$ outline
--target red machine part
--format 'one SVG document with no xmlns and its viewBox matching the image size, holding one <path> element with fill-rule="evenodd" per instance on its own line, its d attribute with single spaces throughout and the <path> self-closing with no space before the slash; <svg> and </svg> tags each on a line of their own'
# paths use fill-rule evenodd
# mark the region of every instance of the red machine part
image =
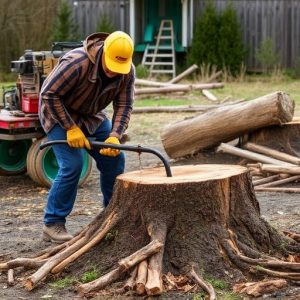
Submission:
<svg viewBox="0 0 300 300">
<path fill-rule="evenodd" d="M 0 128 L 3 129 L 11 129 L 30 128 L 37 128 L 41 127 L 38 117 L 38 116 L 31 117 L 31 116 L 18 117 L 2 114 L 0 112 Z"/>
<path fill-rule="evenodd" d="M 37 113 L 38 111 L 38 104 L 39 98 L 38 100 L 38 95 L 34 94 L 22 94 L 22 111 L 26 113 Z"/>
</svg>

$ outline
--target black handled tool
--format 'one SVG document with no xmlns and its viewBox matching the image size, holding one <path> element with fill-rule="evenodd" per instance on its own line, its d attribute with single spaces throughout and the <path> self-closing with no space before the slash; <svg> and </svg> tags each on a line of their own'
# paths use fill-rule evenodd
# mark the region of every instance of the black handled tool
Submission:
<svg viewBox="0 0 300 300">
<path fill-rule="evenodd" d="M 166 171 L 167 177 L 172 177 L 171 169 L 168 160 L 158 151 L 154 149 L 140 146 L 136 146 L 120 144 L 108 144 L 104 142 L 95 141 L 89 140 L 91 146 L 96 149 L 100 150 L 102 148 L 109 148 L 128 151 L 136 152 L 140 154 L 141 153 L 150 153 L 156 155 L 163 163 Z M 67 140 L 52 140 L 54 141 L 49 141 L 40 145 L 40 150 L 41 150 L 49 146 L 51 146 L 55 144 L 67 144 Z"/>
</svg>

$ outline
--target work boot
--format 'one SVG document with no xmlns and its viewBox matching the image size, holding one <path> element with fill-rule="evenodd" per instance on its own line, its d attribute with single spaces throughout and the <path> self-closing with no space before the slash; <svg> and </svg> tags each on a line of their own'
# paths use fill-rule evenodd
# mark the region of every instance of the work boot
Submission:
<svg viewBox="0 0 300 300">
<path fill-rule="evenodd" d="M 48 241 L 49 241 L 60 244 L 70 240 L 74 237 L 73 236 L 67 232 L 66 228 L 64 223 L 53 223 L 55 224 L 44 225 L 43 228 L 43 240 Z"/>
</svg>

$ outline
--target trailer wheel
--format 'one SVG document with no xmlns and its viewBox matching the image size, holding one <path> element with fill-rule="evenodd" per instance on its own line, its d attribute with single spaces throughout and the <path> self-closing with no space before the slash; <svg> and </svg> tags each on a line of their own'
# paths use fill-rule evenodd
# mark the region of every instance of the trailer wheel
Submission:
<svg viewBox="0 0 300 300">
<path fill-rule="evenodd" d="M 52 183 L 55 178 L 58 171 L 58 166 L 57 161 L 52 148 L 46 148 L 42 150 L 39 150 L 39 145 L 47 140 L 45 137 L 44 139 L 38 140 L 38 144 L 33 150 L 31 154 L 31 158 L 29 160 L 32 165 L 32 160 L 34 160 L 34 172 L 32 172 L 33 176 L 31 176 L 32 179 L 43 186 L 50 187 Z M 79 182 L 79 185 L 81 185 L 86 181 L 88 177 L 91 172 L 92 166 L 92 159 L 84 149 L 84 163 Z"/>
<path fill-rule="evenodd" d="M 20 140 L 12 141 L 0 140 L 0 175 L 15 175 L 24 174 L 26 171 L 26 159 L 28 151 L 32 143 L 31 139 L 26 140 Z"/>
</svg>

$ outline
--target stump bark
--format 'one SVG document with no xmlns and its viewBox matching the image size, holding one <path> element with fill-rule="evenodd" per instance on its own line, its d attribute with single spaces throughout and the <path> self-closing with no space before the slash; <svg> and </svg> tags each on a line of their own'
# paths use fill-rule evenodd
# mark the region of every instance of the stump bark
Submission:
<svg viewBox="0 0 300 300">
<path fill-rule="evenodd" d="M 146 292 L 149 296 L 163 293 L 162 275 L 169 272 L 176 275 L 186 274 L 210 294 L 210 299 L 215 299 L 215 294 L 211 286 L 201 279 L 206 276 L 236 282 L 260 272 L 294 280 L 300 280 L 300 263 L 291 263 L 279 260 L 293 251 L 299 253 L 300 247 L 297 242 L 278 233 L 260 215 L 259 204 L 254 193 L 250 175 L 246 168 L 240 166 L 222 165 L 194 165 L 172 167 L 173 177 L 167 177 L 163 168 L 146 169 L 123 174 L 117 178 L 112 199 L 110 205 L 76 236 L 71 241 L 39 254 L 36 258 L 28 259 L 31 267 L 41 267 L 25 281 L 28 290 L 32 289 L 51 272 L 55 273 L 60 272 L 72 262 L 81 257 L 74 265 L 84 269 L 87 261 L 96 263 L 102 256 L 108 259 L 106 266 L 107 274 L 92 282 L 81 285 L 78 290 L 83 295 L 104 287 L 120 278 L 125 279 L 127 272 L 131 284 L 126 283 L 126 288 L 132 287 L 135 275 L 139 294 Z M 0 264 L 0 271 L 27 265 L 19 259 Z M 107 243 L 106 237 L 114 234 L 114 243 Z M 261 266 L 258 270 L 257 265 Z"/>
</svg>

